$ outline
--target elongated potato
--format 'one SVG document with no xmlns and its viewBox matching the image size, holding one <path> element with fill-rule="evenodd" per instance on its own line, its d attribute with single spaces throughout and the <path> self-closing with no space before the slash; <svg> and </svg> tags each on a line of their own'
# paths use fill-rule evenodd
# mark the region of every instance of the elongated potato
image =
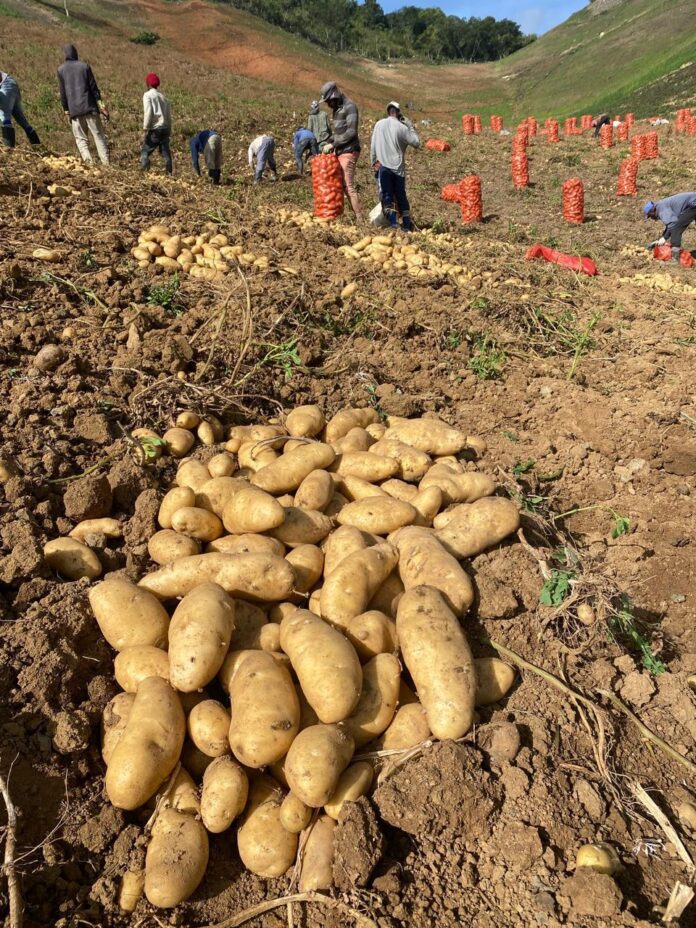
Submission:
<svg viewBox="0 0 696 928">
<path fill-rule="evenodd" d="M 119 888 L 117 901 L 120 909 L 124 912 L 130 913 L 134 911 L 144 891 L 145 874 L 144 870 L 129 870 L 123 874 Z"/>
<path fill-rule="evenodd" d="M 259 639 L 260 649 L 267 652 L 280 652 L 280 627 L 275 623 L 269 622 L 260 629 Z"/>
<path fill-rule="evenodd" d="M 475 700 L 475 706 L 484 706 L 498 702 L 505 697 L 515 681 L 516 673 L 514 667 L 495 657 L 477 658 L 474 663 L 477 682 Z"/>
<path fill-rule="evenodd" d="M 207 416 L 201 420 L 196 433 L 200 441 L 206 446 L 211 446 L 223 440 L 224 430 L 222 424 L 218 418 L 208 413 Z"/>
<path fill-rule="evenodd" d="M 346 435 L 334 442 L 332 442 L 332 446 L 337 454 L 353 451 L 366 451 L 374 444 L 374 440 L 365 429 L 358 427 L 353 427 Z"/>
<path fill-rule="evenodd" d="M 282 542 L 268 536 L 247 533 L 240 535 L 225 535 L 209 543 L 205 549 L 206 553 L 216 552 L 229 553 L 253 553 L 272 554 L 280 557 L 284 557 L 286 550 Z"/>
<path fill-rule="evenodd" d="M 109 538 L 117 538 L 122 537 L 123 532 L 123 528 L 121 524 L 117 519 L 105 518 L 88 519 L 80 522 L 70 531 L 69 536 L 76 539 L 81 542 L 85 543 L 87 536 L 91 534 L 102 534 Z"/>
<path fill-rule="evenodd" d="M 236 471 L 236 462 L 233 456 L 226 452 L 220 452 L 209 459 L 206 466 L 212 478 L 230 477 Z"/>
<path fill-rule="evenodd" d="M 330 474 L 324 470 L 317 469 L 308 474 L 299 486 L 295 494 L 294 503 L 298 508 L 319 511 L 323 511 L 329 504 L 334 494 L 334 483 Z"/>
<path fill-rule="evenodd" d="M 158 514 L 158 523 L 164 529 L 172 529 L 172 517 L 177 510 L 181 508 L 194 506 L 196 502 L 196 493 L 188 486 L 177 486 L 167 492 L 161 502 Z"/>
<path fill-rule="evenodd" d="M 375 656 L 363 666 L 363 683 L 359 701 L 354 712 L 344 723 L 346 729 L 351 733 L 356 747 L 361 747 L 385 731 L 391 722 L 395 713 L 398 700 L 401 667 L 398 659 L 395 655 L 382 653 Z"/>
<path fill-rule="evenodd" d="M 298 609 L 295 613 L 285 618 L 280 627 L 280 641 L 282 649 L 289 656 L 305 697 L 323 723 L 339 722 L 351 715 L 358 704 L 361 692 L 362 674 L 359 660 L 354 648 L 340 632 L 307 610 Z"/>
<path fill-rule="evenodd" d="M 174 512 L 172 516 L 172 528 L 176 531 L 204 542 L 209 542 L 223 535 L 223 526 L 221 520 L 213 513 L 199 507 L 182 507 Z"/>
<path fill-rule="evenodd" d="M 309 807 L 318 808 L 324 806 L 334 792 L 340 776 L 349 763 L 354 751 L 353 737 L 341 726 L 320 724 L 305 729 L 299 733 L 290 746 L 284 765 L 285 774 L 291 791 Z"/>
<path fill-rule="evenodd" d="M 202 484 L 195 495 L 195 505 L 200 508 L 205 509 L 214 514 L 222 520 L 225 508 L 232 498 L 241 490 L 250 486 L 247 480 L 239 476 L 217 476 Z"/>
<path fill-rule="evenodd" d="M 394 620 L 378 610 L 369 610 L 350 620 L 346 633 L 348 639 L 353 645 L 362 663 L 381 653 L 395 653 L 397 649 L 396 625 Z"/>
<path fill-rule="evenodd" d="M 315 437 L 321 432 L 326 423 L 324 414 L 318 405 L 306 405 L 297 407 L 288 414 L 285 424 L 288 434 L 294 437 Z"/>
<path fill-rule="evenodd" d="M 173 564 L 165 566 L 143 578 L 138 586 L 143 590 L 150 592 L 161 599 L 170 599 L 184 596 L 203 583 L 216 583 L 234 597 L 256 601 L 285 601 L 294 589 L 295 577 L 291 565 L 282 558 L 272 555 L 248 553 L 232 554 L 214 552 L 180 559 Z"/>
<path fill-rule="evenodd" d="M 286 431 L 284 427 L 279 425 L 246 425 L 244 426 L 235 426 L 230 429 L 226 449 L 229 452 L 236 453 L 243 443 L 252 442 L 256 443 L 262 441 L 272 438 L 285 435 Z"/>
<path fill-rule="evenodd" d="M 381 497 L 388 500 L 390 497 L 382 488 L 359 477 L 348 475 L 343 475 L 332 473 L 336 489 L 340 492 L 350 501 L 355 501 L 370 498 Z"/>
<path fill-rule="evenodd" d="M 175 480 L 179 487 L 188 487 L 196 493 L 212 478 L 206 466 L 199 461 L 190 459 L 185 459 L 178 467 Z"/>
<path fill-rule="evenodd" d="M 187 732 L 189 737 L 198 749 L 208 756 L 219 757 L 230 753 L 230 749 L 228 737 L 231 719 L 230 712 L 219 702 L 213 699 L 207 699 L 194 706 L 187 717 Z"/>
<path fill-rule="evenodd" d="M 115 747 L 125 730 L 135 697 L 135 693 L 127 693 L 123 692 L 116 695 L 106 706 L 102 714 L 101 727 L 101 751 L 103 760 L 107 765 Z"/>
<path fill-rule="evenodd" d="M 196 539 L 180 533 L 171 529 L 162 529 L 151 536 L 147 545 L 150 558 L 156 563 L 162 566 L 184 557 L 190 556 L 200 553 L 201 545 Z"/>
<path fill-rule="evenodd" d="M 228 693 L 231 692 L 231 685 L 234 677 L 243 662 L 248 656 L 259 652 L 269 654 L 273 660 L 290 673 L 291 667 L 289 657 L 282 652 L 274 652 L 262 651 L 260 649 L 248 649 L 229 652 L 218 674 L 218 679 L 223 690 Z"/>
<path fill-rule="evenodd" d="M 312 816 L 312 809 L 307 806 L 297 797 L 290 791 L 283 800 L 280 811 L 280 819 L 281 823 L 286 830 L 292 833 L 300 833 L 308 826 Z"/>
<path fill-rule="evenodd" d="M 392 478 L 382 483 L 379 488 L 388 495 L 396 499 L 409 502 L 418 495 L 418 488 L 415 486 L 397 478 Z"/>
<path fill-rule="evenodd" d="M 384 436 L 386 440 L 396 439 L 427 454 L 436 456 L 456 454 L 466 448 L 466 434 L 460 430 L 452 427 L 438 419 L 431 418 L 423 419 L 406 419 L 395 417 L 389 417 L 387 430 Z"/>
<path fill-rule="evenodd" d="M 185 719 L 182 707 L 174 690 L 161 677 L 148 677 L 139 684 L 124 732 L 112 751 L 105 778 L 106 792 L 112 804 L 118 808 L 129 810 L 138 808 L 150 798 L 173 770 L 180 756 L 185 734 Z"/>
<path fill-rule="evenodd" d="M 192 432 L 186 429 L 177 427 L 173 427 L 165 432 L 162 437 L 170 453 L 174 458 L 182 458 L 188 454 L 195 441 L 195 437 Z"/>
<path fill-rule="evenodd" d="M 238 453 L 238 459 L 241 468 L 247 469 L 251 472 L 255 472 L 278 459 L 279 455 L 278 450 L 270 445 L 252 441 L 244 443 L 240 447 Z"/>
<path fill-rule="evenodd" d="M 44 545 L 43 554 L 47 564 L 62 577 L 68 580 L 75 580 L 83 578 L 95 579 L 102 574 L 102 566 L 96 554 L 88 546 L 74 538 L 66 537 L 60 537 L 49 541 Z"/>
<path fill-rule="evenodd" d="M 237 535 L 248 533 L 260 533 L 268 531 L 282 525 L 285 520 L 286 511 L 274 497 L 259 488 L 250 485 L 239 490 L 226 505 L 223 515 L 223 523 L 226 530 L 231 533 Z"/>
<path fill-rule="evenodd" d="M 512 500 L 500 497 L 487 497 L 470 504 L 463 504 L 452 510 L 452 515 L 444 528 L 437 528 L 436 535 L 446 550 L 459 559 L 473 556 L 497 544 L 518 529 L 520 524 L 520 516 L 516 505 Z"/>
<path fill-rule="evenodd" d="M 323 545 L 324 551 L 324 577 L 328 575 L 343 559 L 357 551 L 365 550 L 368 546 L 364 534 L 353 526 L 347 525 L 338 527 L 326 538 Z"/>
<path fill-rule="evenodd" d="M 371 446 L 371 452 L 383 455 L 395 459 L 399 466 L 397 473 L 398 477 L 407 482 L 416 483 L 426 474 L 432 463 L 430 456 L 414 447 L 399 440 L 391 439 L 381 439 Z"/>
<path fill-rule="evenodd" d="M 123 578 L 113 576 L 89 590 L 88 596 L 91 607 L 103 636 L 111 646 L 118 651 L 139 645 L 152 645 L 156 647 L 166 647 L 168 638 L 169 616 L 160 603 L 153 594 Z"/>
<path fill-rule="evenodd" d="M 290 674 L 266 652 L 258 651 L 246 656 L 232 678 L 230 688 L 232 715 L 229 733 L 230 746 L 237 759 L 246 766 L 257 768 L 273 763 L 285 755 L 299 729 L 300 706 Z"/>
<path fill-rule="evenodd" d="M 161 808 L 171 808 L 197 816 L 200 812 L 200 802 L 198 796 L 198 790 L 192 776 L 181 766 L 178 771 L 170 788 L 169 783 L 164 783 L 160 789 L 149 801 L 148 807 L 156 808 L 159 801 Z"/>
<path fill-rule="evenodd" d="M 368 605 L 368 611 L 378 611 L 382 612 L 390 618 L 395 619 L 399 601 L 404 591 L 404 586 L 397 571 L 393 571 L 385 580 L 373 596 Z"/>
<path fill-rule="evenodd" d="M 334 832 L 337 823 L 329 815 L 321 815 L 311 827 L 304 846 L 299 883 L 300 892 L 327 890 L 333 886 Z"/>
<path fill-rule="evenodd" d="M 315 545 L 305 544 L 293 548 L 285 558 L 293 567 L 297 578 L 295 588 L 297 592 L 306 593 L 312 589 L 322 575 L 324 562 L 324 555 L 320 548 Z"/>
<path fill-rule="evenodd" d="M 175 423 L 175 427 L 190 430 L 197 428 L 201 420 L 200 416 L 192 410 L 184 410 L 178 414 Z"/>
<path fill-rule="evenodd" d="M 449 607 L 460 617 L 467 613 L 474 600 L 473 584 L 454 556 L 448 553 L 431 530 L 417 527 L 406 527 L 393 534 L 391 541 L 397 547 L 399 554 L 398 570 L 406 590 L 423 585 L 434 587 L 440 591 Z"/>
<path fill-rule="evenodd" d="M 281 876 L 294 864 L 297 852 L 298 836 L 284 828 L 280 819 L 280 811 L 284 793 L 271 777 L 262 774 L 253 780 L 250 787 L 248 806 L 237 833 L 237 844 L 240 857 L 245 867 L 253 873 L 265 878 L 275 878 Z"/>
<path fill-rule="evenodd" d="M 431 734 L 424 707 L 418 702 L 401 705 L 397 711 L 391 723 L 377 743 L 377 748 L 381 750 L 401 750 L 413 747 L 430 738 Z"/>
<path fill-rule="evenodd" d="M 435 486 L 431 486 L 418 492 L 416 496 L 410 501 L 412 506 L 417 510 L 417 515 L 413 524 L 424 527 L 431 527 L 443 504 L 443 495 L 441 489 Z"/>
<path fill-rule="evenodd" d="M 147 849 L 145 867 L 145 895 L 150 903 L 159 908 L 172 908 L 189 898 L 193 894 L 203 878 L 208 862 L 209 849 L 207 833 L 202 823 L 191 815 L 172 809 L 165 809 L 160 811 L 152 829 L 151 839 Z"/>
<path fill-rule="evenodd" d="M 235 612 L 234 602 L 221 587 L 213 583 L 203 583 L 185 595 L 173 614 L 170 627 L 169 646 L 170 679 L 173 687 L 183 692 L 193 692 L 202 688 L 214 678 L 220 669 L 227 653 L 234 630 Z"/>
<path fill-rule="evenodd" d="M 276 495 L 294 491 L 311 472 L 318 469 L 325 469 L 332 464 L 335 458 L 335 453 L 330 445 L 317 442 L 312 442 L 299 447 L 258 471 L 252 477 L 252 483 L 267 492 Z"/>
<path fill-rule="evenodd" d="M 331 519 L 323 513 L 291 506 L 284 509 L 285 519 L 283 523 L 268 533 L 291 549 L 303 545 L 315 545 L 329 534 L 333 526 Z"/>
<path fill-rule="evenodd" d="M 383 496 L 375 496 L 350 503 L 342 509 L 338 516 L 339 524 L 349 524 L 361 530 L 383 535 L 391 533 L 404 526 L 411 524 L 417 516 L 417 511 L 407 502 Z"/>
<path fill-rule="evenodd" d="M 473 472 L 455 473 L 449 465 L 435 464 L 426 474 L 420 482 L 419 489 L 423 490 L 431 486 L 436 486 L 440 488 L 443 494 L 444 505 L 450 505 L 456 503 L 472 503 L 480 498 L 490 496 L 495 492 L 496 486 L 495 480 L 487 474 Z"/>
<path fill-rule="evenodd" d="M 366 761 L 360 761 L 350 765 L 343 773 L 339 779 L 337 786 L 329 801 L 325 804 L 325 813 L 337 821 L 345 802 L 355 801 L 368 793 L 372 784 L 374 772 L 372 765 Z"/>
<path fill-rule="evenodd" d="M 377 483 L 395 476 L 399 468 L 398 464 L 394 459 L 370 452 L 359 452 L 355 451 L 345 453 L 337 456 L 330 469 L 343 477 L 351 476 L 360 478 L 370 483 Z"/>
<path fill-rule="evenodd" d="M 207 830 L 212 833 L 220 833 L 228 829 L 234 820 L 242 814 L 247 802 L 249 787 L 248 776 L 242 767 L 230 756 L 223 756 L 215 759 L 206 770 L 203 777 L 200 806 L 201 818 Z"/>
<path fill-rule="evenodd" d="M 378 422 L 370 423 L 365 427 L 365 429 L 375 441 L 379 440 L 384 437 L 387 427 L 383 422 L 379 421 Z"/>
<path fill-rule="evenodd" d="M 338 440 L 344 436 L 353 428 L 366 428 L 369 424 L 379 422 L 379 416 L 376 410 L 371 407 L 361 408 L 352 408 L 348 407 L 338 411 L 327 423 L 325 433 L 326 441 L 330 443 Z"/>
<path fill-rule="evenodd" d="M 320 605 L 322 618 L 341 628 L 348 628 L 351 619 L 365 611 L 371 599 L 393 569 L 398 560 L 398 553 L 394 547 L 387 543 L 383 543 L 352 554 L 342 560 L 326 578 L 321 592 Z"/>
<path fill-rule="evenodd" d="M 415 684 L 432 733 L 441 740 L 459 738 L 469 730 L 473 721 L 476 681 L 473 659 L 463 631 L 456 617 L 439 591 L 433 587 L 421 586 L 405 591 L 399 604 L 396 622 L 402 656 Z"/>
<path fill-rule="evenodd" d="M 117 683 L 126 693 L 135 693 L 143 680 L 151 676 L 157 676 L 169 682 L 169 661 L 167 651 L 148 645 L 141 645 L 124 649 L 117 654 L 114 663 L 114 675 Z"/>
</svg>

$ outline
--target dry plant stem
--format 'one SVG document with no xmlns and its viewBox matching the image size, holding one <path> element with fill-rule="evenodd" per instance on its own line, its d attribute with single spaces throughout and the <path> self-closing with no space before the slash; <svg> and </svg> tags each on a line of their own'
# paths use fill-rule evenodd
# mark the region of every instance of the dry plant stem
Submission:
<svg viewBox="0 0 696 928">
<path fill-rule="evenodd" d="M 376 922 L 371 918 L 354 909 L 341 901 L 317 892 L 304 892 L 268 900 L 244 910 L 221 922 L 209 925 L 203 928 L 236 928 L 259 916 L 282 906 L 286 906 L 295 903 L 316 903 L 338 909 L 348 916 L 354 919 L 358 928 L 378 928 Z"/>
<path fill-rule="evenodd" d="M 677 881 L 674 886 L 664 913 L 662 919 L 663 923 L 667 924 L 678 921 L 686 908 L 694 898 L 694 891 L 692 887 Z"/>
<path fill-rule="evenodd" d="M 172 789 L 177 776 L 181 768 L 181 764 L 179 761 L 171 774 L 164 790 L 157 802 L 155 809 L 145 825 L 144 831 L 145 835 L 150 833 L 162 808 L 168 797 Z"/>
<path fill-rule="evenodd" d="M 693 874 L 695 869 L 693 860 L 678 834 L 665 814 L 639 782 L 630 782 L 631 791 L 637 799 L 660 826 L 668 839 L 675 847 L 679 856 Z"/>
<path fill-rule="evenodd" d="M 9 901 L 9 928 L 22 928 L 23 922 L 23 902 L 17 874 L 15 867 L 15 853 L 17 820 L 15 807 L 11 799 L 8 786 L 4 777 L 0 776 L 0 789 L 5 805 L 7 813 L 7 824 L 5 838 L 5 850 L 2 870 L 7 880 Z"/>
</svg>

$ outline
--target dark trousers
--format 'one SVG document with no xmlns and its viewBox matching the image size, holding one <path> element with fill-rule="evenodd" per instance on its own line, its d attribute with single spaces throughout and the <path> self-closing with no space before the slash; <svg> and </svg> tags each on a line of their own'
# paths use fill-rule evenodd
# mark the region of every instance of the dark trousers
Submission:
<svg viewBox="0 0 696 928">
<path fill-rule="evenodd" d="M 696 206 L 683 211 L 679 216 L 677 220 L 671 229 L 670 240 L 671 246 L 675 248 L 681 248 L 682 238 L 683 233 L 688 226 L 696 220 Z"/>
<path fill-rule="evenodd" d="M 299 143 L 295 150 L 295 157 L 297 170 L 300 175 L 303 175 L 304 171 L 304 157 L 314 156 L 319 154 L 319 148 L 315 139 L 308 139 Z"/>
<path fill-rule="evenodd" d="M 599 137 L 601 128 L 605 125 L 612 123 L 612 119 L 608 116 L 598 122 L 595 128 L 594 135 L 595 138 Z"/>
<path fill-rule="evenodd" d="M 404 230 L 409 231 L 413 228 L 410 215 L 410 205 L 406 194 L 405 179 L 388 168 L 381 166 L 379 170 L 378 183 L 379 183 L 380 199 L 386 217 L 392 227 L 396 228 L 398 224 L 397 219 L 397 206 L 401 216 Z"/>
<path fill-rule="evenodd" d="M 148 169 L 150 165 L 150 156 L 158 149 L 164 160 L 165 169 L 168 174 L 172 174 L 173 170 L 172 156 L 170 146 L 170 129 L 165 127 L 152 129 L 147 131 L 143 143 L 141 151 L 141 165 L 144 171 Z"/>
</svg>

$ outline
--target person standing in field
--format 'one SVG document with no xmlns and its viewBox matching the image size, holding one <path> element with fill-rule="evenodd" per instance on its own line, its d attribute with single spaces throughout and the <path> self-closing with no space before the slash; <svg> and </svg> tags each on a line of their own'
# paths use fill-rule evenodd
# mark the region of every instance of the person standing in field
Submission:
<svg viewBox="0 0 696 928">
<path fill-rule="evenodd" d="M 333 146 L 341 167 L 345 190 L 357 219 L 363 218 L 355 182 L 355 172 L 361 149 L 359 138 L 359 112 L 356 104 L 344 95 L 335 82 L 327 82 L 321 88 L 320 101 L 326 103 L 333 112 Z"/>
<path fill-rule="evenodd" d="M 392 100 L 387 106 L 387 117 L 380 120 L 374 126 L 371 142 L 371 162 L 377 175 L 380 199 L 385 216 L 393 228 L 397 228 L 397 207 L 401 214 L 404 231 L 412 231 L 413 227 L 410 212 L 410 207 L 406 192 L 405 152 L 408 146 L 420 147 L 420 139 L 411 122 L 402 115 L 399 104 Z"/>
<path fill-rule="evenodd" d="M 315 136 L 320 153 L 327 153 L 333 150 L 331 126 L 327 115 L 324 111 L 320 110 L 320 105 L 318 101 L 314 100 L 311 104 L 307 124 L 307 128 Z"/>
<path fill-rule="evenodd" d="M 2 138 L 4 146 L 14 149 L 16 142 L 16 137 L 13 120 L 23 129 L 31 145 L 40 145 L 40 138 L 29 122 L 23 110 L 20 89 L 16 79 L 10 75 L 0 70 L 0 121 L 2 125 Z"/>
<path fill-rule="evenodd" d="M 199 159 L 202 154 L 210 178 L 213 185 L 219 185 L 221 179 L 222 157 L 222 140 L 220 135 L 215 129 L 205 129 L 192 137 L 189 144 L 194 171 L 200 178 L 200 170 Z"/>
<path fill-rule="evenodd" d="M 683 234 L 687 227 L 696 221 L 696 192 L 684 192 L 655 202 L 649 201 L 643 208 L 643 214 L 646 220 L 660 220 L 665 227 L 661 237 L 650 245 L 649 249 L 670 243 L 672 251 L 672 259 L 678 261 L 680 257 Z"/>
<path fill-rule="evenodd" d="M 596 117 L 592 121 L 592 126 L 595 130 L 594 135 L 595 138 L 599 137 L 601 128 L 605 125 L 612 123 L 611 117 L 607 113 L 603 113 Z"/>
<path fill-rule="evenodd" d="M 166 174 L 173 174 L 173 164 L 170 146 L 171 130 L 171 110 L 169 102 L 163 93 L 159 90 L 160 80 L 157 74 L 150 72 L 144 80 L 148 88 L 143 97 L 144 120 L 143 125 L 144 135 L 141 153 L 141 166 L 144 171 L 149 170 L 151 154 L 158 149 L 164 160 Z"/>
<path fill-rule="evenodd" d="M 255 138 L 248 147 L 248 162 L 250 167 L 254 170 L 254 162 L 256 162 L 254 177 L 254 184 L 258 184 L 261 180 L 267 165 L 271 171 L 271 180 L 277 181 L 277 170 L 274 153 L 275 149 L 275 138 L 270 134 L 264 134 Z"/>
<path fill-rule="evenodd" d="M 308 129 L 304 127 L 299 127 L 293 138 L 293 150 L 298 173 L 301 177 L 304 173 L 305 155 L 309 158 L 319 154 L 319 148 L 314 134 Z"/>
<path fill-rule="evenodd" d="M 90 66 L 78 59 L 78 54 L 74 45 L 70 44 L 63 47 L 65 62 L 57 69 L 61 102 L 66 117 L 70 122 L 80 155 L 85 162 L 91 162 L 92 158 L 89 147 L 87 131 L 94 139 L 98 155 L 103 164 L 109 164 L 109 152 L 101 121 L 101 114 L 108 121 L 109 114 Z"/>
</svg>

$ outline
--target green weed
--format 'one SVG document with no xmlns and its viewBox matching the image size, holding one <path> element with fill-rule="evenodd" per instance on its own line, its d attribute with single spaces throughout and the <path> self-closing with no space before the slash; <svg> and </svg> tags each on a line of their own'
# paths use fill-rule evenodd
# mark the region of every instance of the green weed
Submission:
<svg viewBox="0 0 696 928">
<path fill-rule="evenodd" d="M 507 359 L 506 353 L 497 347 L 495 341 L 485 335 L 474 338 L 475 353 L 468 362 L 468 366 L 480 379 L 485 380 L 497 379 L 500 375 Z"/>
<path fill-rule="evenodd" d="M 142 31 L 129 39 L 131 43 L 139 45 L 151 46 L 157 43 L 160 38 L 159 34 L 151 31 Z"/>
<path fill-rule="evenodd" d="M 448 329 L 442 336 L 442 342 L 445 348 L 452 350 L 457 350 L 465 340 L 465 335 L 459 329 Z"/>
<path fill-rule="evenodd" d="M 635 617 L 633 604 L 628 597 L 623 596 L 618 610 L 608 621 L 608 633 L 611 640 L 640 655 L 641 662 L 648 671 L 656 676 L 662 673 L 667 669 L 664 663 L 656 657 L 648 638 L 645 626 Z"/>
<path fill-rule="evenodd" d="M 515 476 L 519 476 L 528 472 L 534 467 L 535 463 L 534 459 L 526 459 L 528 460 L 518 462 L 514 465 L 513 469 L 513 473 Z"/>
<path fill-rule="evenodd" d="M 256 367 L 262 367 L 266 366 L 279 367 L 283 372 L 285 380 L 289 381 L 292 377 L 297 366 L 301 366 L 301 360 L 299 355 L 298 346 L 299 340 L 295 338 L 278 344 L 270 343 L 259 343 L 259 346 L 267 349 L 266 353 Z"/>
<path fill-rule="evenodd" d="M 572 581 L 575 575 L 574 572 L 566 569 L 553 568 L 549 577 L 542 586 L 540 593 L 539 600 L 542 605 L 551 606 L 557 606 L 570 596 L 572 588 Z"/>
<path fill-rule="evenodd" d="M 185 306 L 180 302 L 179 295 L 180 282 L 178 274 L 174 274 L 170 280 L 163 284 L 149 286 L 146 300 L 149 305 L 156 305 L 161 307 L 168 315 L 176 317 L 182 315 L 185 311 Z"/>
</svg>

